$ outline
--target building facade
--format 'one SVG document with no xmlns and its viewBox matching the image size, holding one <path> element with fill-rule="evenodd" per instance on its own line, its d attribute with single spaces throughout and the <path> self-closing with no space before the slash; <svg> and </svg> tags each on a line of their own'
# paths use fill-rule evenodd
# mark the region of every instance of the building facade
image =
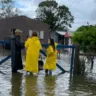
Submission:
<svg viewBox="0 0 96 96">
<path fill-rule="evenodd" d="M 4 19 L 0 19 L 0 40 L 3 40 L 7 37 L 11 37 L 13 33 L 12 30 L 15 29 L 19 29 L 23 31 L 22 33 L 22 37 L 21 35 L 22 39 L 23 43 L 26 39 L 28 35 L 29 36 L 30 31 L 33 32 L 31 31 L 36 30 L 41 41 L 41 43 L 47 43 L 49 38 L 49 34 L 50 30 L 49 25 L 46 24 L 36 20 L 29 18 L 25 16 L 16 16 L 18 17 L 13 17 Z"/>
</svg>

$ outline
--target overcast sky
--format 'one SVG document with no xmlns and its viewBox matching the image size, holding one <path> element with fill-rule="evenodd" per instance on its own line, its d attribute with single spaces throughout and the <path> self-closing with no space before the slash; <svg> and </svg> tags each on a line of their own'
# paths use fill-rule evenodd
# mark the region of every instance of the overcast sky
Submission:
<svg viewBox="0 0 96 96">
<path fill-rule="evenodd" d="M 84 25 L 88 24 L 86 23 L 89 22 L 89 24 L 96 24 L 96 0 L 56 0 L 59 4 L 60 5 L 64 4 L 65 5 L 69 8 L 71 12 L 74 17 L 74 24 L 73 22 L 71 30 L 73 31 L 76 30 L 79 26 Z M 41 1 L 45 1 L 43 0 L 16 0 L 16 7 L 17 7 L 21 10 L 22 14 L 23 14 L 29 17 L 34 18 L 36 17 L 35 9 L 36 10 L 38 6 L 38 5 Z"/>
</svg>

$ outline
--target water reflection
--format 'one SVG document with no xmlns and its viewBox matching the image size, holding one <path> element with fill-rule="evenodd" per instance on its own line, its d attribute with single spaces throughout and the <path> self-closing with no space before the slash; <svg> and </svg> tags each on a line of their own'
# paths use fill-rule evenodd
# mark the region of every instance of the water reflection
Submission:
<svg viewBox="0 0 96 96">
<path fill-rule="evenodd" d="M 11 82 L 12 84 L 12 96 L 21 96 L 21 88 L 22 78 L 22 74 L 20 73 L 15 73 L 13 75 L 12 73 L 12 78 Z"/>
<path fill-rule="evenodd" d="M 25 79 L 25 92 L 26 90 L 25 95 L 26 96 L 38 96 L 38 92 L 37 83 L 37 77 L 36 76 L 28 75 L 30 76 L 26 76 Z M 19 96 L 19 95 L 18 94 L 18 96 Z"/>
<path fill-rule="evenodd" d="M 56 82 L 56 76 L 49 76 L 44 78 L 45 88 L 45 96 L 55 96 L 55 92 Z"/>
<path fill-rule="evenodd" d="M 91 77 L 89 80 L 86 76 L 73 75 L 72 81 L 69 83 L 71 83 L 69 88 L 70 92 L 70 96 L 72 96 L 73 93 L 73 95 L 84 96 L 95 96 L 96 94 L 96 89 L 95 91 L 96 85 L 95 81 L 94 83 Z"/>
<path fill-rule="evenodd" d="M 32 76 L 33 75 L 26 76 L 23 74 L 22 73 L 24 72 L 13 74 L 11 76 L 11 67 L 10 60 L 8 60 L 8 61 L 1 65 L 0 68 L 0 96 L 96 96 L 96 60 L 95 60 L 93 69 L 90 73 L 90 65 L 87 65 L 88 69 L 88 71 L 86 75 L 82 76 L 74 75 L 69 75 L 71 74 L 66 72 L 66 73 L 59 75 L 57 75 L 61 71 L 58 69 L 53 73 L 56 75 L 58 76 L 51 76 L 45 77 L 43 70 L 39 75 L 38 77 Z M 64 62 L 59 61 L 61 62 L 58 63 L 62 66 L 64 66 L 64 69 L 69 69 L 70 66 L 66 63 L 63 63 L 67 60 L 66 58 L 68 57 L 64 57 Z M 4 58 L 6 56 L 0 56 L 0 59 Z M 11 82 L 10 80 L 11 78 Z M 6 74 L 3 74 L 4 73 Z"/>
</svg>

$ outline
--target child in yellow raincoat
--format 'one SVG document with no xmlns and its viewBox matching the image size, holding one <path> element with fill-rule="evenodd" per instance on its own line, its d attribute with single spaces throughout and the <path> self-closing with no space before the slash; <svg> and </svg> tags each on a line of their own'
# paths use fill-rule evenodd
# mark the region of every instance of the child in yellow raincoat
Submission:
<svg viewBox="0 0 96 96">
<path fill-rule="evenodd" d="M 26 42 L 25 41 L 26 55 L 26 62 L 24 70 L 29 71 L 27 72 L 38 73 L 38 62 L 40 50 L 42 49 L 42 47 L 38 37 L 37 38 L 37 33 L 35 32 L 33 32 L 32 37 L 28 38 Z"/>
<path fill-rule="evenodd" d="M 52 70 L 55 70 L 56 68 L 56 63 L 57 57 L 57 53 L 56 46 L 57 48 L 57 44 L 56 42 L 55 44 L 53 39 L 50 39 L 48 48 L 47 49 L 47 56 L 46 61 L 44 65 L 45 73 L 47 75 L 52 75 Z"/>
</svg>

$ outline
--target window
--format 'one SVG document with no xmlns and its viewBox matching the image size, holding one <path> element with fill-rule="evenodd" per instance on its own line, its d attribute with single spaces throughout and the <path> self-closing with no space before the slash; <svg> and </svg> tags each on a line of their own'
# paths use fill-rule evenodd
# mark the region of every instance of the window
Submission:
<svg viewBox="0 0 96 96">
<path fill-rule="evenodd" d="M 39 34 L 40 38 L 40 39 L 44 39 L 44 31 L 40 31 L 40 36 Z"/>
<path fill-rule="evenodd" d="M 29 30 L 29 37 L 33 36 L 32 35 L 32 30 Z"/>
</svg>

